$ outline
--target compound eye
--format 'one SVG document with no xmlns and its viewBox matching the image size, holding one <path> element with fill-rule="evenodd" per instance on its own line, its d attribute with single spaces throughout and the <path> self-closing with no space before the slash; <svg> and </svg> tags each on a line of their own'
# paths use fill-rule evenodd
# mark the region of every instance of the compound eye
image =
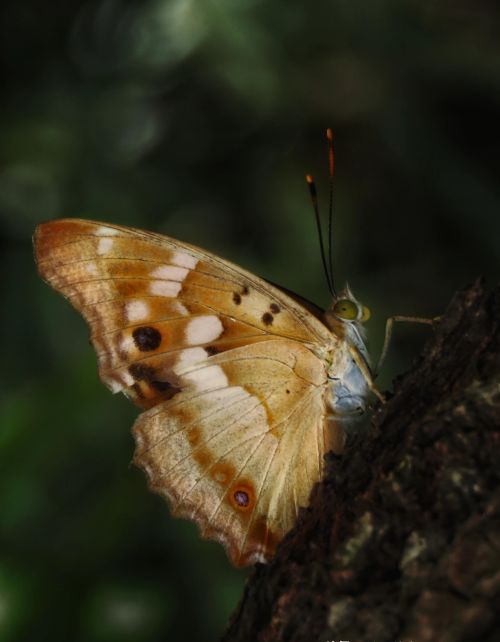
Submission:
<svg viewBox="0 0 500 642">
<path fill-rule="evenodd" d="M 333 307 L 333 313 L 340 318 L 351 321 L 352 320 L 356 320 L 358 317 L 360 312 L 358 306 L 354 301 L 347 299 L 341 299 L 337 301 Z"/>
</svg>

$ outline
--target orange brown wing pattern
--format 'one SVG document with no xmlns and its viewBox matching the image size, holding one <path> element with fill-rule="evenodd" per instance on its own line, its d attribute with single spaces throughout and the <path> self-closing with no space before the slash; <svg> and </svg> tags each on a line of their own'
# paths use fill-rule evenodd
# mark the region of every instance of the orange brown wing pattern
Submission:
<svg viewBox="0 0 500 642">
<path fill-rule="evenodd" d="M 91 339 L 97 353 L 101 379 L 114 392 L 124 390 L 139 406 L 150 407 L 171 397 L 179 389 L 176 369 L 187 362 L 201 362 L 215 354 L 278 336 L 309 344 L 325 344 L 332 336 L 322 323 L 282 292 L 243 270 L 201 250 L 166 237 L 128 228 L 75 219 L 61 219 L 41 225 L 36 230 L 34 242 L 37 263 L 42 277 L 63 294 L 83 315 L 91 327 Z"/>
<path fill-rule="evenodd" d="M 211 358 L 210 364 L 187 366 L 179 376 L 183 391 L 172 399 L 141 414 L 133 429 L 137 445 L 134 462 L 146 471 L 152 489 L 168 499 L 173 514 L 190 518 L 197 522 L 204 537 L 216 539 L 223 543 L 232 562 L 238 566 L 271 559 L 277 544 L 295 522 L 299 506 L 306 506 L 313 485 L 320 477 L 325 449 L 323 387 L 327 378 L 322 362 L 302 345 L 288 340 L 275 339 L 243 347 Z"/>
</svg>

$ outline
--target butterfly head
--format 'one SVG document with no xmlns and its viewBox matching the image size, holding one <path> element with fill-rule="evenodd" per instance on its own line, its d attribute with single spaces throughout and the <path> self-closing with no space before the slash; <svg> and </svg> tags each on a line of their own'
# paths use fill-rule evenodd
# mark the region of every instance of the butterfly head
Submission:
<svg viewBox="0 0 500 642">
<path fill-rule="evenodd" d="M 326 314 L 328 320 L 332 325 L 336 325 L 335 321 L 342 323 L 359 325 L 364 323 L 370 319 L 370 310 L 355 298 L 347 283 L 345 288 L 335 296 Z"/>
<path fill-rule="evenodd" d="M 370 318 L 370 310 L 357 300 L 350 289 L 347 283 L 344 289 L 335 295 L 329 308 L 325 313 L 326 323 L 332 332 L 345 342 L 351 352 L 359 356 L 360 361 L 366 366 L 367 372 L 370 372 L 369 359 L 365 343 L 365 329 L 363 324 Z M 358 361 L 357 356 L 354 361 Z"/>
</svg>

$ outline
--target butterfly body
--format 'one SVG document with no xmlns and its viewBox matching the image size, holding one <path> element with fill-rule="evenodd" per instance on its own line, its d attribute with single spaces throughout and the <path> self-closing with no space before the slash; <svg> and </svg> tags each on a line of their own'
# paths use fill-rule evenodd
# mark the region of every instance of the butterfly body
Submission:
<svg viewBox="0 0 500 642">
<path fill-rule="evenodd" d="M 196 520 L 204 536 L 221 540 L 235 565 L 269 560 L 278 542 L 293 525 L 300 506 L 306 506 L 312 486 L 321 477 L 325 452 L 342 447 L 342 425 L 364 409 L 371 373 L 358 317 L 345 321 L 333 308 L 321 317 L 283 291 L 236 266 L 205 251 L 170 238 L 135 229 L 75 219 L 61 219 L 38 226 L 34 239 L 36 258 L 41 275 L 82 313 L 91 328 L 91 339 L 97 353 L 100 378 L 114 392 L 122 392 L 144 410 L 132 428 L 136 442 L 135 463 L 146 471 L 151 488 L 168 499 L 173 513 Z"/>
</svg>

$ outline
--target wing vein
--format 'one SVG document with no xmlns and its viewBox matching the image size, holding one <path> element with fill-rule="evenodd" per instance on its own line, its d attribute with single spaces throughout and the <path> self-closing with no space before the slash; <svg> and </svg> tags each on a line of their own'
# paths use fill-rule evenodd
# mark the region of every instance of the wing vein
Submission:
<svg viewBox="0 0 500 642">
<path fill-rule="evenodd" d="M 177 466 L 183 462 L 186 458 L 191 457 L 193 453 L 197 451 L 204 446 L 205 446 L 214 439 L 225 432 L 244 417 L 257 408 L 261 403 L 258 398 L 257 403 L 243 413 L 230 423 L 226 425 L 220 430 L 193 449 L 185 456 L 180 459 L 176 464 L 166 471 L 165 475 L 169 476 Z M 169 440 L 170 434 L 162 439 L 149 449 L 147 452 L 161 444 L 165 440 Z M 196 422 L 192 422 L 183 427 L 185 429 L 190 425 Z M 224 406 L 223 408 L 219 408 L 219 410 L 225 410 Z"/>
</svg>

